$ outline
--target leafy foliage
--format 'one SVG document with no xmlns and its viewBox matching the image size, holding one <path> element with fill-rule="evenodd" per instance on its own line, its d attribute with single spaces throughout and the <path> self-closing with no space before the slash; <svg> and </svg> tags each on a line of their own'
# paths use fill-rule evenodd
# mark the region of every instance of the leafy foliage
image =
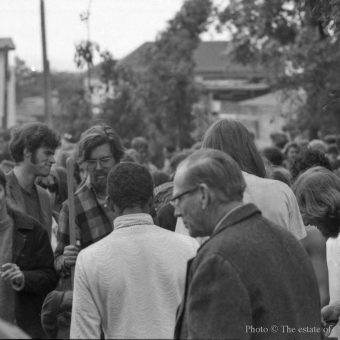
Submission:
<svg viewBox="0 0 340 340">
<path fill-rule="evenodd" d="M 78 89 L 79 90 L 70 92 L 67 96 L 61 98 L 60 103 L 60 112 L 54 115 L 53 120 L 54 125 L 57 130 L 61 133 L 69 133 L 77 140 L 82 132 L 91 126 L 92 122 L 92 117 L 91 106 L 84 90 Z"/>
<path fill-rule="evenodd" d="M 193 54 L 199 42 L 199 36 L 207 27 L 212 5 L 210 0 L 187 0 L 173 20 L 169 21 L 168 26 L 158 37 L 155 42 L 145 53 L 142 63 L 145 66 L 141 72 L 132 70 L 121 64 L 115 62 L 110 54 L 103 55 L 102 72 L 102 79 L 108 87 L 112 83 L 114 90 L 112 98 L 108 98 L 103 106 L 103 113 L 100 117 L 113 125 L 122 136 L 129 138 L 139 135 L 147 136 L 152 140 L 157 140 L 158 144 L 171 141 L 182 147 L 190 146 L 193 140 L 190 135 L 193 120 L 192 105 L 196 100 L 197 94 L 194 82 L 194 69 Z"/>
<path fill-rule="evenodd" d="M 189 1 L 185 1 L 181 9 L 169 23 L 168 28 L 160 34 L 155 44 L 148 52 L 147 57 L 150 61 L 148 68 L 148 105 L 152 121 L 158 130 L 171 136 L 172 140 L 175 140 L 180 147 L 187 147 L 192 144 L 192 140 L 190 136 L 190 125 L 193 119 L 192 110 L 192 106 L 197 98 L 197 93 L 194 82 L 194 67 L 193 54 L 198 45 L 200 34 L 206 30 L 209 21 L 212 5 L 211 1 L 207 0 L 193 0 Z"/>
<path fill-rule="evenodd" d="M 215 8 L 219 15 L 219 30 L 226 30 L 231 34 L 235 49 L 234 57 L 243 62 L 261 63 L 267 70 L 268 81 L 274 88 L 293 89 L 303 88 L 307 96 L 306 103 L 299 114 L 297 122 L 301 129 L 308 128 L 311 137 L 315 137 L 320 133 L 335 132 L 340 130 L 339 103 L 339 80 L 337 76 L 340 66 L 340 50 L 339 46 L 340 28 L 340 5 L 338 0 L 306 0 L 302 1 L 282 0 L 258 0 L 254 1 L 240 0 L 230 0 L 230 4 L 224 8 Z"/>
</svg>

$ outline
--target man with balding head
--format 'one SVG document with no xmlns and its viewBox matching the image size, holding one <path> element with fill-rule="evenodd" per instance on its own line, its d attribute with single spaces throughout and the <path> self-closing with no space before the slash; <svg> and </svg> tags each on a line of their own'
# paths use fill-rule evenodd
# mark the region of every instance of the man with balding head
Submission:
<svg viewBox="0 0 340 340">
<path fill-rule="evenodd" d="M 246 184 L 240 169 L 236 162 L 229 156 L 219 150 L 203 149 L 194 153 L 181 163 L 174 178 L 173 202 L 176 216 L 181 217 L 191 236 L 196 237 L 211 236 L 198 251 L 197 255 L 188 265 L 186 288 L 185 295 L 179 310 L 176 326 L 175 338 L 273 339 L 287 339 L 287 329 L 295 329 L 294 339 L 320 339 L 321 323 L 318 287 L 313 270 L 307 255 L 297 240 L 287 231 L 264 218 L 254 204 L 243 204 L 242 200 Z M 313 332 L 313 327 L 319 328 L 319 332 Z M 304 327 L 305 333 L 297 332 Z"/>
</svg>

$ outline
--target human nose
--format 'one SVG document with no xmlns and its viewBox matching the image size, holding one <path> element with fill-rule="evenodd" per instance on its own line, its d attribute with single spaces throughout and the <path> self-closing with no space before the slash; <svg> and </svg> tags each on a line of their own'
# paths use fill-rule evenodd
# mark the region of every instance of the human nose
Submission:
<svg viewBox="0 0 340 340">
<path fill-rule="evenodd" d="M 55 156 L 53 155 L 52 154 L 49 158 L 50 163 L 54 164 L 55 162 L 56 164 Z"/>
<path fill-rule="evenodd" d="M 96 162 L 96 169 L 101 169 L 102 167 L 102 165 L 100 159 L 97 159 Z"/>
</svg>

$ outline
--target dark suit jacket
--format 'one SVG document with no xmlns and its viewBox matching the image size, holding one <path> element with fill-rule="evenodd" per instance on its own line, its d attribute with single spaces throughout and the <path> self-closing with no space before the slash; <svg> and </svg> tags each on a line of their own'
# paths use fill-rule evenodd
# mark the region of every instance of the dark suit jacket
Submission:
<svg viewBox="0 0 340 340">
<path fill-rule="evenodd" d="M 247 204 L 232 212 L 225 220 L 220 227 L 199 250 L 197 256 L 189 262 L 184 300 L 180 307 L 176 325 L 175 338 L 254 339 L 321 339 L 320 334 L 312 331 L 310 327 L 321 327 L 320 304 L 318 288 L 314 272 L 307 254 L 297 240 L 288 232 L 262 217 L 260 211 L 252 204 Z M 296 329 L 295 334 L 287 334 L 287 327 Z"/>
<path fill-rule="evenodd" d="M 14 222 L 13 241 L 13 263 L 17 264 L 23 273 L 25 278 L 25 285 L 22 291 L 16 292 L 15 311 L 18 326 L 26 332 L 32 337 L 43 337 L 44 335 L 41 325 L 40 317 L 42 305 L 46 295 L 56 287 L 58 282 L 58 276 L 54 268 L 54 257 L 46 230 L 33 218 L 18 211 L 9 208 L 8 211 Z"/>
<path fill-rule="evenodd" d="M 7 183 L 6 187 L 7 189 L 7 198 L 11 204 L 11 205 L 25 213 L 29 215 L 29 212 L 26 212 L 24 198 L 20 189 L 19 184 L 13 170 L 6 175 Z M 47 191 L 36 184 L 36 186 L 39 199 L 39 203 L 41 211 L 40 213 L 43 221 L 39 221 L 44 227 L 47 231 L 50 238 L 51 237 L 52 217 L 52 209 L 50 197 Z"/>
</svg>

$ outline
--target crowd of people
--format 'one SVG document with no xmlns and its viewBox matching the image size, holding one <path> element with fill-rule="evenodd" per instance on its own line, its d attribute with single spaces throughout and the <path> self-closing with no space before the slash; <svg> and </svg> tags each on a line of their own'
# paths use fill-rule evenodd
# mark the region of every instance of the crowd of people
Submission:
<svg viewBox="0 0 340 340">
<path fill-rule="evenodd" d="M 170 144 L 164 146 L 162 168 L 151 163 L 150 146 L 146 138 L 138 136 L 126 146 L 112 127 L 103 123 L 95 125 L 83 132 L 77 142 L 62 137 L 42 122 L 26 124 L 0 136 L 0 338 L 98 339 L 102 338 L 177 339 L 197 338 L 236 339 L 322 339 L 329 336 L 340 315 L 340 277 L 338 257 L 340 246 L 337 239 L 340 230 L 340 139 L 336 136 L 328 136 L 322 140 L 290 141 L 282 133 L 280 138 L 272 138 L 272 146 L 259 150 L 252 135 L 241 122 L 224 118 L 215 122 L 206 131 L 201 141 L 189 149 L 181 150 Z M 74 166 L 74 172 L 65 166 L 68 158 Z"/>
</svg>

